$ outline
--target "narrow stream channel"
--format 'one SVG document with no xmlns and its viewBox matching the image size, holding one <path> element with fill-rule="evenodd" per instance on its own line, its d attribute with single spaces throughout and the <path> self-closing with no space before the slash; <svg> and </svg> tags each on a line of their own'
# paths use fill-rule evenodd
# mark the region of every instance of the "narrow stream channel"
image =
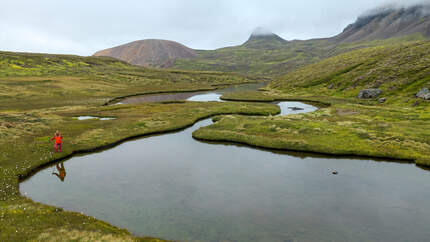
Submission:
<svg viewBox="0 0 430 242">
<path fill-rule="evenodd" d="M 237 145 L 199 142 L 191 137 L 192 132 L 203 126 L 211 125 L 211 119 L 198 122 L 189 128 L 179 132 L 155 136 L 128 142 L 106 151 L 75 157 L 63 163 L 67 174 L 63 182 L 51 173 L 59 173 L 55 165 L 39 172 L 19 185 L 21 193 L 36 201 L 83 213 L 127 229 L 134 234 L 186 241 L 427 241 L 430 236 L 430 173 L 409 164 L 354 158 L 337 158 L 294 152 L 274 152 Z M 306 104 L 294 102 L 281 102 L 282 116 L 293 113 L 314 111 L 316 108 Z M 219 100 L 220 91 L 190 95 L 186 99 L 200 101 Z M 333 170 L 339 171 L 339 175 L 332 175 Z M 292 106 L 304 109 L 292 110 Z"/>
</svg>

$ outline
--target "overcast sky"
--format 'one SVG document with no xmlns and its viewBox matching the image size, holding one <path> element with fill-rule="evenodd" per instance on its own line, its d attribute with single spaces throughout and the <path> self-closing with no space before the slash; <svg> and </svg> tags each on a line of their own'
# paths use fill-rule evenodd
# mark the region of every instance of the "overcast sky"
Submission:
<svg viewBox="0 0 430 242">
<path fill-rule="evenodd" d="M 29 52 L 62 53 L 84 55 L 92 55 L 95 51 L 115 46 L 136 40 L 152 38 L 174 40 L 196 49 L 214 49 L 243 43 L 254 29 L 259 26 L 267 28 L 286 39 L 306 39 L 332 36 L 338 34 L 350 23 L 354 22 L 358 16 L 370 9 L 391 3 L 404 4 L 412 4 L 420 1 L 410 0 L 358 0 L 354 1 L 336 0 L 123 0 L 119 1 L 99 0 L 0 0 L 0 50 Z"/>
</svg>

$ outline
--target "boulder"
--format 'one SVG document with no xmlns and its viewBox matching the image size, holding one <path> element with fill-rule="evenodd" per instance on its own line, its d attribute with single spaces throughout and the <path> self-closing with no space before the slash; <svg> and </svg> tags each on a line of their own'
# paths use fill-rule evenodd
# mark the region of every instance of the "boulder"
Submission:
<svg viewBox="0 0 430 242">
<path fill-rule="evenodd" d="M 377 101 L 382 104 L 383 103 L 386 101 L 386 98 L 381 98 Z"/>
<path fill-rule="evenodd" d="M 382 90 L 378 89 L 363 89 L 365 90 L 361 90 L 358 96 L 359 99 L 370 99 L 374 98 L 378 96 L 382 93 Z"/>
<path fill-rule="evenodd" d="M 430 100 L 430 92 L 428 88 L 424 88 L 420 90 L 416 95 L 416 97 L 421 98 L 425 100 Z"/>
</svg>

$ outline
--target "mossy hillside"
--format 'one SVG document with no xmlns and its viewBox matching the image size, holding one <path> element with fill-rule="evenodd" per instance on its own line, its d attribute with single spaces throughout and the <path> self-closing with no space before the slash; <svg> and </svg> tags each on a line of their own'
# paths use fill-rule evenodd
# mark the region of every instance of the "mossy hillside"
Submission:
<svg viewBox="0 0 430 242">
<path fill-rule="evenodd" d="M 417 101 L 423 101 L 415 99 L 415 95 L 422 87 L 430 87 L 430 41 L 419 41 L 386 46 L 374 47 L 350 52 L 333 57 L 312 65 L 305 67 L 281 77 L 270 85 L 271 90 L 281 91 L 284 94 L 288 94 L 305 96 L 314 95 L 327 96 L 347 99 L 351 102 L 360 101 L 356 98 L 360 90 L 370 88 L 378 88 L 384 91 L 379 98 L 383 97 L 387 97 L 386 105 L 410 106 Z"/>
<path fill-rule="evenodd" d="M 115 59 L 106 57 L 85 57 L 65 55 L 55 55 L 0 52 L 0 110 L 28 109 L 58 106 L 85 105 L 97 105 L 102 104 L 115 97 L 133 94 L 139 94 L 162 92 L 170 92 L 214 89 L 222 85 L 257 81 L 239 75 L 214 72 L 181 71 L 149 69 L 131 65 Z"/>
<path fill-rule="evenodd" d="M 391 46 L 392 44 L 421 40 L 425 39 L 422 35 L 417 34 L 388 39 L 338 44 L 332 40 L 328 39 L 318 39 L 303 41 L 297 40 L 280 43 L 275 40 L 271 42 L 263 39 L 251 45 L 247 44 L 231 47 L 223 48 L 215 50 L 203 51 L 198 51 L 198 57 L 189 59 L 177 59 L 173 68 L 188 70 L 199 70 L 232 72 L 262 76 L 267 77 L 276 77 L 290 72 L 310 64 L 315 63 L 330 57 L 336 56 L 342 53 L 349 52 L 353 50 L 366 48 L 374 46 Z"/>
</svg>

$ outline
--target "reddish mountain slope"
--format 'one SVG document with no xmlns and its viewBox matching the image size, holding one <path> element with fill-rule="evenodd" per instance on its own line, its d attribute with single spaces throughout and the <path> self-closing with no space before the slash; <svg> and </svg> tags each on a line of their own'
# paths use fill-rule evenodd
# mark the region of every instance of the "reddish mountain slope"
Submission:
<svg viewBox="0 0 430 242">
<path fill-rule="evenodd" d="M 168 67 L 172 65 L 177 58 L 192 58 L 197 55 L 195 51 L 179 43 L 166 40 L 146 39 L 148 40 L 141 40 L 115 47 L 99 51 L 94 54 L 94 56 L 107 56 L 116 58 L 132 64 L 149 67 Z"/>
</svg>

